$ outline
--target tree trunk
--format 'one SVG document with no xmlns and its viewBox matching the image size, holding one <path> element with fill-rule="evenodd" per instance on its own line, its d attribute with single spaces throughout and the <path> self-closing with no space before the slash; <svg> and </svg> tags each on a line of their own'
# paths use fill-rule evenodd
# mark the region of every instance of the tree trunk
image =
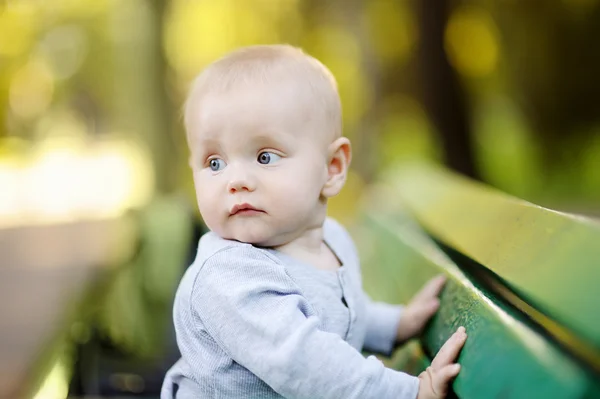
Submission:
<svg viewBox="0 0 600 399">
<path fill-rule="evenodd" d="M 154 169 L 156 189 L 160 193 L 166 193 L 175 189 L 177 167 L 174 163 L 179 157 L 174 153 L 177 149 L 173 135 L 173 119 L 165 82 L 167 66 L 162 48 L 163 20 L 165 0 L 158 0 L 149 2 L 132 0 L 125 2 L 118 2 L 114 9 L 113 28 L 118 39 L 115 48 L 116 70 L 114 74 L 115 106 L 117 126 L 132 134 L 133 139 L 144 144 L 150 152 Z"/>
<path fill-rule="evenodd" d="M 461 87 L 456 73 L 449 63 L 444 48 L 444 33 L 448 18 L 450 5 L 448 0 L 416 0 L 416 7 L 419 21 L 420 45 L 418 57 L 420 79 L 423 101 L 426 110 L 440 136 L 442 143 L 446 165 L 452 169 L 470 177 L 479 179 L 479 174 L 475 165 L 470 130 L 469 118 L 465 95 Z"/>
</svg>

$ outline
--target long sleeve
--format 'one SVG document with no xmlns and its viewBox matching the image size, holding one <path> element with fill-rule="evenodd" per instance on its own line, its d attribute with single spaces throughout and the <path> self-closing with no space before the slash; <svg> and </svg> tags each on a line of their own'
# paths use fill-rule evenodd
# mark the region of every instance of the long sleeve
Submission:
<svg viewBox="0 0 600 399">
<path fill-rule="evenodd" d="M 297 398 L 375 398 L 415 399 L 418 392 L 418 379 L 407 374 L 388 369 L 375 357 L 365 358 L 338 335 L 320 330 L 318 316 L 284 268 L 262 252 L 246 250 L 243 246 L 218 252 L 206 260 L 196 278 L 192 292 L 192 311 L 212 338 L 234 361 L 245 367 L 282 396 Z M 383 324 L 385 309 L 376 305 L 375 321 Z"/>
<path fill-rule="evenodd" d="M 390 355 L 394 349 L 399 322 L 402 315 L 403 306 L 399 305 L 393 305 L 381 302 L 374 302 L 365 294 L 366 299 L 367 327 L 364 345 L 364 348 L 369 351 L 379 353 L 386 355 Z"/>
</svg>

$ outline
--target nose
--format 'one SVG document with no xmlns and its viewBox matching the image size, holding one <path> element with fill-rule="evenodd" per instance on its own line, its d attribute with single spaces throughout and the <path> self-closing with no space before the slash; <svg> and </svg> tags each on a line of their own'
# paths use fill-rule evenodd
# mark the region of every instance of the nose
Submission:
<svg viewBox="0 0 600 399">
<path fill-rule="evenodd" d="M 231 175 L 228 184 L 227 188 L 228 192 L 232 194 L 237 192 L 244 191 L 252 192 L 256 189 L 256 185 L 255 180 L 251 175 L 248 170 L 242 167 L 238 167 L 231 171 Z"/>
</svg>

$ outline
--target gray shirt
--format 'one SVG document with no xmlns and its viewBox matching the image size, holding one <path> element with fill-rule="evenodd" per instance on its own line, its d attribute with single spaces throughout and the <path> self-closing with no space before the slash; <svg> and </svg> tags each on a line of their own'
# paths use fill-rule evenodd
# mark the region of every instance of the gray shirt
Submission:
<svg viewBox="0 0 600 399">
<path fill-rule="evenodd" d="M 358 257 L 353 242 L 344 228 L 330 218 L 324 223 L 324 240 L 343 265 L 336 271 L 320 270 L 275 250 L 223 239 L 210 232 L 201 238 L 196 259 L 184 275 L 177 292 L 174 307 L 174 321 L 181 358 L 167 373 L 160 398 L 339 398 L 415 399 L 419 383 L 416 377 L 386 368 L 375 356 L 364 357 L 360 351 L 364 349 L 389 355 L 393 348 L 401 307 L 371 301 L 363 291 Z"/>
</svg>

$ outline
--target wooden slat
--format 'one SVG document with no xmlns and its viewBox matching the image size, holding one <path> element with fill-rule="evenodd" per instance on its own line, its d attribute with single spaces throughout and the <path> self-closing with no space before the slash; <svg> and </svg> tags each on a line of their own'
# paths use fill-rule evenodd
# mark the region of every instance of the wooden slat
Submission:
<svg viewBox="0 0 600 399">
<path fill-rule="evenodd" d="M 370 208 L 377 210 L 368 213 L 365 222 L 355 234 L 363 259 L 364 284 L 367 291 L 376 299 L 405 304 L 428 279 L 439 273 L 444 273 L 450 278 L 441 296 L 441 306 L 421 341 L 430 356 L 437 352 L 446 339 L 462 324 L 468 332 L 468 340 L 459 358 L 463 370 L 453 384 L 455 392 L 461 398 L 585 398 L 593 390 L 599 389 L 596 375 L 531 328 L 517 313 L 487 297 L 424 235 L 395 209 L 392 213 L 387 213 L 388 207 L 381 203 L 380 198 L 389 198 L 388 193 L 377 192 L 370 203 Z"/>
<path fill-rule="evenodd" d="M 390 174 L 388 182 L 392 190 L 392 196 L 403 203 L 425 228 L 428 232 L 444 243 L 486 267 L 504 279 L 512 289 L 528 303 L 570 330 L 596 350 L 600 349 L 600 323 L 599 302 L 596 291 L 600 285 L 600 224 L 592 220 L 543 208 L 504 194 L 498 191 L 450 173 L 432 165 L 404 166 Z"/>
</svg>

